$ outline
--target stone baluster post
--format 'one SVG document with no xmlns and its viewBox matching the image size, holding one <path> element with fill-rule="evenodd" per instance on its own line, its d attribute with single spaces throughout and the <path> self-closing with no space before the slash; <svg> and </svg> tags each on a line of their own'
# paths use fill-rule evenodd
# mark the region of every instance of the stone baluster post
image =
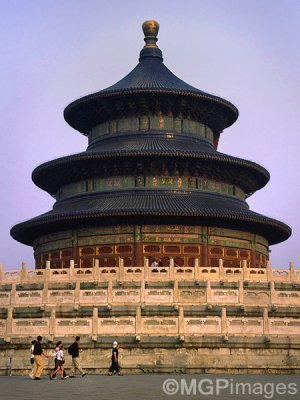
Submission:
<svg viewBox="0 0 300 400">
<path fill-rule="evenodd" d="M 176 279 L 174 267 L 174 258 L 170 258 L 169 271 L 169 279 L 172 280 Z"/>
<path fill-rule="evenodd" d="M 180 341 L 184 341 L 185 337 L 184 320 L 184 309 L 181 305 L 181 307 L 179 307 L 178 324 L 178 332 Z"/>
<path fill-rule="evenodd" d="M 10 293 L 10 303 L 12 306 L 16 304 L 17 297 L 16 288 L 16 284 L 14 283 L 13 282 L 12 287 Z"/>
<path fill-rule="evenodd" d="M 141 282 L 141 288 L 140 286 L 141 294 L 140 296 L 141 300 L 141 304 L 145 303 L 146 299 L 145 280 L 144 280 L 142 281 Z"/>
<path fill-rule="evenodd" d="M 135 327 L 136 335 L 136 340 L 139 341 L 140 341 L 140 336 L 142 332 L 142 319 L 141 310 L 141 306 L 137 306 L 136 309 L 136 329 Z"/>
<path fill-rule="evenodd" d="M 179 297 L 179 289 L 178 280 L 176 280 L 174 281 L 173 290 L 173 303 L 178 303 Z"/>
<path fill-rule="evenodd" d="M 97 341 L 98 329 L 98 319 L 99 321 L 98 314 L 98 307 L 93 307 L 93 311 L 92 326 L 92 339 L 93 341 Z"/>
<path fill-rule="evenodd" d="M 22 262 L 21 272 L 20 283 L 24 283 L 27 279 L 27 275 L 26 262 Z"/>
<path fill-rule="evenodd" d="M 219 259 L 219 279 L 223 279 L 224 277 L 224 272 L 223 259 Z"/>
<path fill-rule="evenodd" d="M 6 335 L 5 340 L 6 342 L 10 342 L 12 334 L 13 320 L 13 307 L 8 307 L 8 311 L 6 323 Z"/>
<path fill-rule="evenodd" d="M 74 260 L 70 260 L 69 276 L 69 280 L 72 281 L 74 281 L 75 277 L 75 264 Z"/>
<path fill-rule="evenodd" d="M 123 282 L 124 280 L 125 274 L 124 263 L 124 259 L 120 257 L 119 260 L 119 275 L 118 273 L 119 278 L 118 279 Z"/>
<path fill-rule="evenodd" d="M 55 338 L 56 330 L 56 311 L 55 307 L 52 307 L 50 313 L 49 330 L 50 340 L 53 340 L 54 336 Z"/>
<path fill-rule="evenodd" d="M 244 281 L 246 279 L 248 279 L 248 273 L 247 260 L 242 260 L 243 276 Z"/>
<path fill-rule="evenodd" d="M 79 306 L 80 300 L 80 281 L 76 281 L 76 284 L 74 292 L 74 304 L 75 306 Z"/>
<path fill-rule="evenodd" d="M 49 290 L 48 281 L 44 281 L 43 285 L 42 296 L 42 302 L 44 305 L 48 303 L 48 292 Z"/>
<path fill-rule="evenodd" d="M 144 260 L 144 280 L 147 281 L 149 277 L 150 268 L 149 267 L 149 260 L 150 259 L 146 258 Z"/>
<path fill-rule="evenodd" d="M 108 284 L 108 290 L 107 288 L 108 292 L 107 295 L 108 301 L 108 305 L 111 305 L 113 301 L 113 285 L 112 281 L 109 281 Z"/>
<path fill-rule="evenodd" d="M 240 304 L 244 304 L 244 293 L 243 280 L 239 280 L 238 283 L 238 288 L 239 298 L 239 302 Z"/>
<path fill-rule="evenodd" d="M 200 276 L 200 269 L 199 262 L 199 258 L 195 258 L 194 270 L 194 274 L 195 280 L 199 280 Z"/>
<path fill-rule="evenodd" d="M 94 281 L 99 281 L 100 279 L 99 263 L 99 259 L 95 259 L 94 262 L 93 275 Z"/>
<path fill-rule="evenodd" d="M 211 281 L 209 280 L 207 281 L 206 296 L 206 302 L 209 303 L 210 303 L 212 298 L 211 287 Z"/>
<path fill-rule="evenodd" d="M 223 336 L 226 337 L 228 333 L 227 318 L 226 307 L 222 307 L 221 312 L 221 331 Z"/>
<path fill-rule="evenodd" d="M 270 282 L 270 303 L 273 304 L 276 302 L 276 297 L 275 284 L 273 280 L 271 281 Z"/>
<path fill-rule="evenodd" d="M 44 276 L 44 281 L 47 281 L 48 282 L 51 278 L 50 261 L 48 259 L 46 262 L 46 266 Z"/>
</svg>

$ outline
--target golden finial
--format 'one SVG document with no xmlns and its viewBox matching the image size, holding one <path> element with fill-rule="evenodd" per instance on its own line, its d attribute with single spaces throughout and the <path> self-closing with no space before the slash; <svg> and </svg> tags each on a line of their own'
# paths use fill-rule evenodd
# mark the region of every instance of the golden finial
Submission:
<svg viewBox="0 0 300 400">
<path fill-rule="evenodd" d="M 145 47 L 157 47 L 156 43 L 158 39 L 157 40 L 157 36 L 159 29 L 159 23 L 153 20 L 148 20 L 143 23 L 142 27 L 145 37 L 144 39 L 146 44 L 145 43 Z"/>
</svg>

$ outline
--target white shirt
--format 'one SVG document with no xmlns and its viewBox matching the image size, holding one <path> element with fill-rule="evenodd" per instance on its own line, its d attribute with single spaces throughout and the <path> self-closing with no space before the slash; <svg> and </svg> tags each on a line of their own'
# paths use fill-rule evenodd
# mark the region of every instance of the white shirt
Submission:
<svg viewBox="0 0 300 400">
<path fill-rule="evenodd" d="M 64 350 L 59 350 L 56 354 L 56 356 L 57 360 L 62 361 L 64 356 L 63 351 Z"/>
<path fill-rule="evenodd" d="M 34 345 L 32 345 L 30 350 L 31 356 L 31 358 L 34 358 L 33 349 L 34 351 Z"/>
</svg>

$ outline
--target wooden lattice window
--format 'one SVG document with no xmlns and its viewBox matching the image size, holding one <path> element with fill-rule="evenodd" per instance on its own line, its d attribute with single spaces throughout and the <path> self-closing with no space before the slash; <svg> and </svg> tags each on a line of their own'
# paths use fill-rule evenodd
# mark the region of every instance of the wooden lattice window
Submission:
<svg viewBox="0 0 300 400">
<path fill-rule="evenodd" d="M 72 257 L 72 250 L 66 249 L 67 250 L 62 250 L 61 253 L 61 257 L 63 258 L 67 258 Z"/>
<path fill-rule="evenodd" d="M 219 247 L 214 247 L 210 249 L 210 254 L 215 255 L 223 256 L 223 248 Z"/>
<path fill-rule="evenodd" d="M 132 246 L 128 245 L 124 245 L 120 246 L 117 246 L 117 252 L 120 253 L 131 253 L 132 251 Z"/>
<path fill-rule="evenodd" d="M 159 253 L 160 251 L 160 246 L 156 245 L 148 245 L 144 246 L 144 252 L 147 253 Z"/>
<path fill-rule="evenodd" d="M 164 252 L 167 253 L 180 253 L 180 246 L 171 245 L 167 245 L 165 246 L 164 247 Z"/>
<path fill-rule="evenodd" d="M 98 254 L 109 254 L 113 253 L 113 248 L 110 246 L 102 246 L 98 248 Z"/>
<path fill-rule="evenodd" d="M 190 245 L 191 246 L 184 246 L 184 253 L 186 254 L 193 253 L 197 253 L 198 255 L 199 251 L 199 247 L 198 246 L 194 246 Z"/>
<path fill-rule="evenodd" d="M 94 253 L 94 248 L 88 247 L 84 247 L 86 248 L 82 248 L 81 251 L 81 255 L 93 255 Z"/>
<path fill-rule="evenodd" d="M 230 249 L 226 249 L 226 256 L 231 257 L 232 257 L 236 258 L 237 256 L 237 251 L 236 249 L 232 249 L 228 248 Z"/>
</svg>

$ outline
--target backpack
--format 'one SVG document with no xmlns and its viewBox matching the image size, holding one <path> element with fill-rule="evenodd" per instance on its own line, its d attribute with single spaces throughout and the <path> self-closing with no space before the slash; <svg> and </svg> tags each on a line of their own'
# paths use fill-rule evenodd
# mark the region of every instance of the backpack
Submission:
<svg viewBox="0 0 300 400">
<path fill-rule="evenodd" d="M 68 351 L 67 349 L 69 355 L 73 355 L 74 353 L 75 348 L 74 347 L 74 343 L 68 347 Z"/>
</svg>

